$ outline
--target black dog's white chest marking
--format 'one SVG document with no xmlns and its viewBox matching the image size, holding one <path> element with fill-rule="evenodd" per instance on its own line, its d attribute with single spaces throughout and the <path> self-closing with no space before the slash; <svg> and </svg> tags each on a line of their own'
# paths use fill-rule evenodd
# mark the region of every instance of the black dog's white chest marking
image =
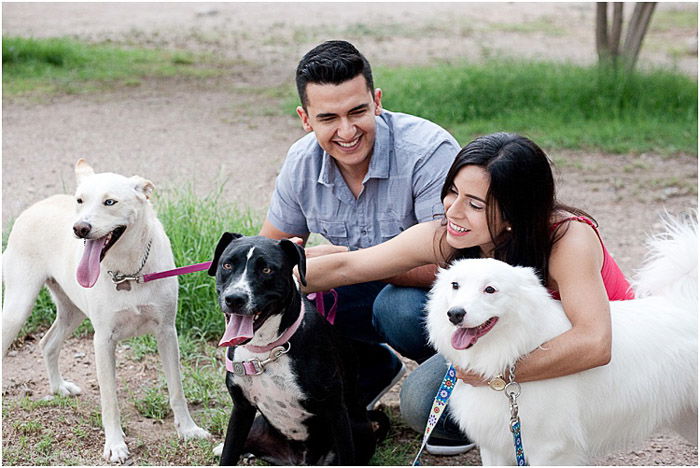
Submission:
<svg viewBox="0 0 700 468">
<path fill-rule="evenodd" d="M 302 441 L 308 438 L 308 431 L 303 422 L 312 415 L 304 409 L 300 403 L 305 397 L 296 380 L 296 376 L 292 370 L 289 356 L 282 356 L 276 361 L 267 365 L 263 374 L 255 376 L 229 376 L 242 390 L 245 397 L 265 415 L 269 422 L 283 434 L 290 439 Z M 243 348 L 237 348 L 233 357 L 236 361 L 267 358 L 267 354 L 253 353 Z"/>
</svg>

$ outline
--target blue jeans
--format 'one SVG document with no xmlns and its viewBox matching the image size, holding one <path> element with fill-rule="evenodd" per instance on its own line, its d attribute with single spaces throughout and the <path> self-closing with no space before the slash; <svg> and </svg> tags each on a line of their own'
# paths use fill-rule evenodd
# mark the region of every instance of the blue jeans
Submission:
<svg viewBox="0 0 700 468">
<path fill-rule="evenodd" d="M 373 322 L 374 328 L 383 340 L 402 355 L 419 363 L 423 362 L 435 354 L 435 350 L 428 344 L 428 336 L 424 324 L 425 314 L 424 307 L 427 300 L 427 290 L 419 288 L 403 287 L 388 285 L 379 293 L 374 303 L 373 314 Z"/>
<path fill-rule="evenodd" d="M 422 364 L 409 375 L 403 384 L 400 395 L 400 409 L 402 417 L 410 427 L 420 433 L 424 432 L 434 399 L 447 370 L 447 363 L 441 355 L 435 355 Z M 432 434 L 433 437 L 458 441 L 463 441 L 466 437 L 449 414 L 449 403 L 441 416 Z"/>
</svg>

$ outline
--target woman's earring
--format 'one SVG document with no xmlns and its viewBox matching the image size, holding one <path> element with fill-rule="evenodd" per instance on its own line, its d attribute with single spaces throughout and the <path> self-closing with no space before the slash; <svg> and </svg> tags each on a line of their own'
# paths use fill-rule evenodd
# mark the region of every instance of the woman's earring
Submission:
<svg viewBox="0 0 700 468">
<path fill-rule="evenodd" d="M 510 232 L 512 231 L 512 227 L 511 226 L 507 226 L 506 229 L 506 231 Z"/>
</svg>

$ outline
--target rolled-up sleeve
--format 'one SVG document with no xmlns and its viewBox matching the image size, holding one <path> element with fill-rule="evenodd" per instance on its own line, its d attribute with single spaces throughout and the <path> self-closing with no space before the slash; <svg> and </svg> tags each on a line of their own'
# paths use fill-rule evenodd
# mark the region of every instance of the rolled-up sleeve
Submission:
<svg viewBox="0 0 700 468">
<path fill-rule="evenodd" d="M 299 199 L 299 189 L 295 186 L 295 182 L 293 163 L 292 159 L 288 156 L 276 180 L 275 187 L 270 203 L 267 214 L 267 219 L 279 230 L 289 234 L 293 234 L 304 235 L 309 233 L 305 215 L 304 214 Z"/>
</svg>

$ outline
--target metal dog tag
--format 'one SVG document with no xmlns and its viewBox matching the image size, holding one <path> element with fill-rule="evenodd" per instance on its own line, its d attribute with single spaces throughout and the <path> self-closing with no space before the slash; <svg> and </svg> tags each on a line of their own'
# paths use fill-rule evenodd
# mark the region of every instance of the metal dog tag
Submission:
<svg viewBox="0 0 700 468">
<path fill-rule="evenodd" d="M 488 382 L 488 386 L 492 389 L 496 391 L 502 391 L 506 387 L 506 383 L 502 376 L 498 375 L 492 379 Z"/>
<path fill-rule="evenodd" d="M 131 286 L 129 282 L 124 282 L 120 283 L 117 283 L 116 286 L 116 290 L 118 291 L 122 290 L 129 291 L 131 290 Z"/>
<path fill-rule="evenodd" d="M 238 376 L 245 376 L 246 372 L 242 362 L 233 362 L 233 373 Z"/>
</svg>

